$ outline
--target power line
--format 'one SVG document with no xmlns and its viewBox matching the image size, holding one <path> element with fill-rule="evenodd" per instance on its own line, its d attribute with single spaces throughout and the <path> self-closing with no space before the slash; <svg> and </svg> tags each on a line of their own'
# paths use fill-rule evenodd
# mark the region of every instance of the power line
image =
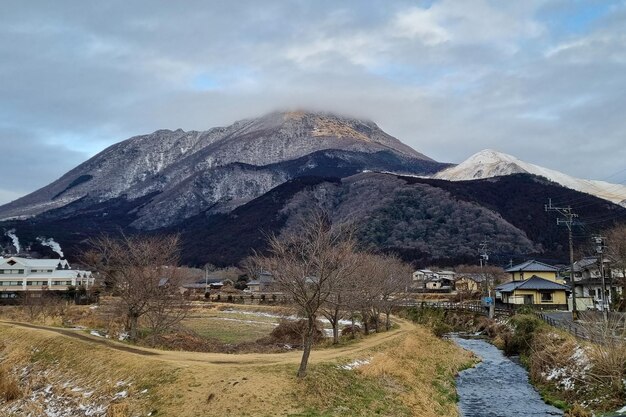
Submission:
<svg viewBox="0 0 626 417">
<path fill-rule="evenodd" d="M 557 207 L 552 205 L 552 199 L 550 198 L 547 205 L 545 205 L 545 211 L 547 212 L 551 211 L 556 212 L 564 218 L 557 218 L 557 225 L 565 225 L 568 230 L 568 238 L 570 257 L 570 279 L 572 287 L 572 316 L 573 320 L 577 320 L 578 316 L 576 301 L 576 294 L 574 270 L 573 238 L 572 232 L 572 228 L 574 224 L 574 219 L 579 216 L 573 212 L 571 206 L 565 207 Z"/>
</svg>

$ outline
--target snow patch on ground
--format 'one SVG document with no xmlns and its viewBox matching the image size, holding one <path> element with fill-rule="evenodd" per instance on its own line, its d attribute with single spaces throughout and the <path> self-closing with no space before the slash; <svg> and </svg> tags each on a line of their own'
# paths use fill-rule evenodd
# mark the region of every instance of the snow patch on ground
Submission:
<svg viewBox="0 0 626 417">
<path fill-rule="evenodd" d="M 19 384 L 22 389 L 24 396 L 8 403 L 0 402 L 0 416 L 57 417 L 106 417 L 110 403 L 131 397 L 131 392 L 129 388 L 122 389 L 112 395 L 108 391 L 107 387 L 98 387 L 103 390 L 96 395 L 96 391 L 75 380 L 68 380 L 63 376 L 56 374 L 54 367 L 48 365 L 41 370 L 37 364 L 17 368 L 13 370 L 14 375 L 19 378 Z M 130 387 L 133 383 L 127 380 L 121 380 L 110 387 Z M 145 389 L 140 393 L 145 394 L 149 390 Z"/>
<path fill-rule="evenodd" d="M 588 371 L 591 369 L 591 364 L 585 348 L 577 345 L 565 365 L 551 369 L 547 372 L 543 372 L 542 375 L 547 381 L 551 381 L 564 390 L 571 391 L 575 389 L 586 379 Z"/>
<path fill-rule="evenodd" d="M 369 364 L 371 362 L 372 358 L 368 358 L 364 359 L 357 359 L 349 363 L 344 365 L 340 365 L 339 368 L 345 370 L 353 370 L 365 365 Z"/>
<path fill-rule="evenodd" d="M 248 315 L 258 317 L 269 318 L 277 320 L 298 320 L 302 318 L 294 315 L 284 315 L 262 312 L 258 312 L 233 309 L 226 310 L 221 310 L 220 313 Z M 239 322 L 249 324 L 261 324 L 278 326 L 278 323 L 265 322 L 259 321 L 238 319 L 223 317 L 224 318 L 216 317 L 213 319 Z M 329 319 L 324 318 L 320 318 L 317 320 L 326 326 L 323 330 L 325 337 L 334 337 Z M 339 320 L 339 325 L 342 326 L 352 325 L 352 320 L 344 319 Z M 360 321 L 355 321 L 355 325 L 361 325 Z"/>
</svg>

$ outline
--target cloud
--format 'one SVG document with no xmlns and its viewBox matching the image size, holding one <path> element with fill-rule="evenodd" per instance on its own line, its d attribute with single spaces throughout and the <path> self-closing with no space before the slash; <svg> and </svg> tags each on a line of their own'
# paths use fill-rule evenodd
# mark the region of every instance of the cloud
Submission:
<svg viewBox="0 0 626 417">
<path fill-rule="evenodd" d="M 0 188 L 14 194 L 0 197 L 0 203 L 52 181 L 84 159 L 116 141 L 161 128 L 200 130 L 288 107 L 325 109 L 370 118 L 406 143 L 438 160 L 458 162 L 482 148 L 497 148 L 527 160 L 583 177 L 603 178 L 623 167 L 625 122 L 621 116 L 626 86 L 625 36 L 626 8 L 623 2 L 575 3 L 552 0 L 505 2 L 482 0 L 415 2 L 410 0 L 289 2 L 275 0 L 230 2 L 188 1 L 183 5 L 167 1 L 40 2 L 13 2 L 0 16 L 0 78 L 10 81 L 0 83 L 0 144 L 16 163 L 0 166 Z M 20 167 L 19 160 L 29 160 L 29 165 Z"/>
</svg>

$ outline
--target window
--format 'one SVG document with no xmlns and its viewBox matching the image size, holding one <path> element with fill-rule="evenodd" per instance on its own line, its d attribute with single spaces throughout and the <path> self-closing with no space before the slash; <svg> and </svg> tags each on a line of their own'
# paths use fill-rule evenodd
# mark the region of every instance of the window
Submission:
<svg viewBox="0 0 626 417">
<path fill-rule="evenodd" d="M 0 293 L 0 298 L 6 299 L 11 298 L 16 298 L 17 296 L 17 294 L 13 293 Z"/>
<path fill-rule="evenodd" d="M 551 292 L 542 292 L 541 295 L 541 302 L 552 302 L 553 300 L 553 293 Z"/>
<path fill-rule="evenodd" d="M 27 286 L 44 286 L 48 285 L 48 281 L 27 281 Z"/>
<path fill-rule="evenodd" d="M 23 284 L 19 281 L 0 281 L 0 286 L 20 286 Z"/>
<path fill-rule="evenodd" d="M 8 269 L 4 270 L 0 270 L 0 273 L 5 274 L 24 274 L 24 269 Z"/>
</svg>

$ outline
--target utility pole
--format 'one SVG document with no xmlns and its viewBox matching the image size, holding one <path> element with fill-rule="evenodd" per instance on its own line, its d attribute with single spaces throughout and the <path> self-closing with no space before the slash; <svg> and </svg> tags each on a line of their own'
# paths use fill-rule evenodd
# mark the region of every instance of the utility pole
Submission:
<svg viewBox="0 0 626 417">
<path fill-rule="evenodd" d="M 209 269 L 211 266 L 208 262 L 204 267 L 205 288 L 205 290 L 204 296 L 206 297 L 206 294 L 209 293 L 208 277 L 209 273 Z"/>
<path fill-rule="evenodd" d="M 482 275 L 486 285 L 487 294 L 490 299 L 490 301 L 488 305 L 489 309 L 488 315 L 490 319 L 494 318 L 495 312 L 495 298 L 492 294 L 492 286 L 484 272 L 483 267 L 486 266 L 487 262 L 489 258 L 487 251 L 488 245 L 488 241 L 485 239 L 479 246 L 479 259 L 481 271 L 481 275 Z"/>
<path fill-rule="evenodd" d="M 569 251 L 570 261 L 570 279 L 572 287 L 572 316 L 573 320 L 578 320 L 578 313 L 576 301 L 575 276 L 574 271 L 574 264 L 573 243 L 572 230 L 574 219 L 579 216 L 573 212 L 571 207 L 554 207 L 550 198 L 548 203 L 545 207 L 545 212 L 554 211 L 565 218 L 557 218 L 557 225 L 565 225 L 568 230 Z"/>
<path fill-rule="evenodd" d="M 592 239 L 595 245 L 595 249 L 599 256 L 599 268 L 601 279 L 601 292 L 602 312 L 604 321 L 607 322 L 608 318 L 609 303 L 606 298 L 606 289 L 604 269 L 604 261 L 603 257 L 604 249 L 606 248 L 605 241 L 606 238 L 601 236 L 593 236 Z"/>
</svg>

